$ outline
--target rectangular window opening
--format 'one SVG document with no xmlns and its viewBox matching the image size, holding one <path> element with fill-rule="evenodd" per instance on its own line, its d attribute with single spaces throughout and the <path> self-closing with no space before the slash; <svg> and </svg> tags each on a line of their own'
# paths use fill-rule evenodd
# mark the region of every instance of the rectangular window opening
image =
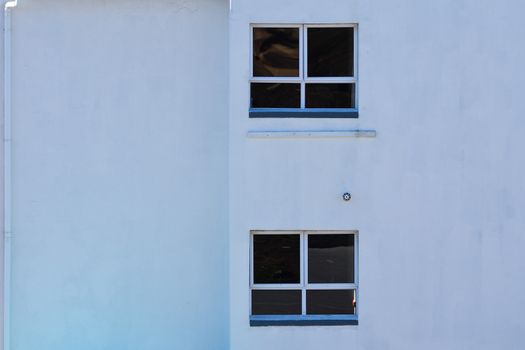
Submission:
<svg viewBox="0 0 525 350">
<path fill-rule="evenodd" d="M 357 324 L 358 304 L 357 261 L 357 231 L 252 231 L 250 261 L 251 312 L 250 321 L 252 325 L 315 325 L 330 324 L 343 325 Z"/>
<path fill-rule="evenodd" d="M 358 118 L 357 97 L 357 65 L 356 52 L 357 24 L 343 24 L 323 25 L 305 24 L 303 25 L 251 25 L 252 44 L 250 90 L 250 117 L 258 118 L 279 117 L 306 118 Z"/>
</svg>

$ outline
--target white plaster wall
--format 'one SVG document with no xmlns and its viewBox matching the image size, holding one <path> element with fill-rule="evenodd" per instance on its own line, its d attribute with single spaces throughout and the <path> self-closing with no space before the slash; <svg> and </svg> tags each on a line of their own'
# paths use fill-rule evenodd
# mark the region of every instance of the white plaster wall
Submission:
<svg viewBox="0 0 525 350">
<path fill-rule="evenodd" d="M 227 260 L 227 64 L 228 2 L 213 0 L 103 1 L 25 0 L 13 12 L 13 220 L 12 350 L 177 349 L 228 349 Z"/>
<path fill-rule="evenodd" d="M 395 1 L 235 0 L 230 15 L 230 338 L 231 350 L 288 349 L 403 349 L 523 349 L 525 294 L 525 258 L 525 217 L 521 213 L 525 205 L 524 109 L 522 92 L 525 81 L 524 7 L 521 1 Z M 249 229 L 357 229 L 360 233 L 360 313 L 358 326 L 332 327 L 249 327 Z M 359 84 L 360 116 L 358 120 L 248 120 L 250 23 L 359 23 Z M 341 130 L 354 128 L 377 129 L 377 139 L 293 139 L 263 140 L 246 138 L 248 130 Z M 341 194 L 348 189 L 354 196 L 350 204 L 341 201 Z"/>
</svg>

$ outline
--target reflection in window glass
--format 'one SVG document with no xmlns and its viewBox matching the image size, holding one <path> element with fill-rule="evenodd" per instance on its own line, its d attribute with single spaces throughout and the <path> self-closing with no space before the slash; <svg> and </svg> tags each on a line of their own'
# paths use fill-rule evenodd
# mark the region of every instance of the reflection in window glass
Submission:
<svg viewBox="0 0 525 350">
<path fill-rule="evenodd" d="M 251 108 L 300 108 L 300 84 L 274 83 L 251 83 Z"/>
<path fill-rule="evenodd" d="M 285 234 L 281 235 L 253 235 L 254 284 L 271 284 L 300 283 L 300 236 L 297 234 Z"/>
<path fill-rule="evenodd" d="M 314 84 L 306 84 L 306 108 L 355 108 L 355 88 L 354 84 L 339 84 L 318 83 Z"/>
<path fill-rule="evenodd" d="M 354 235 L 346 234 L 310 234 L 308 237 L 308 283 L 354 283 Z"/>
<path fill-rule="evenodd" d="M 258 27 L 253 29 L 253 75 L 257 77 L 299 77 L 299 28 L 262 28 Z"/>
<path fill-rule="evenodd" d="M 354 37 L 353 28 L 335 27 L 330 28 L 308 28 L 307 38 L 308 44 L 307 54 L 308 66 L 307 76 L 312 77 L 346 77 L 354 75 L 353 68 L 354 64 L 353 60 L 354 54 Z"/>
<path fill-rule="evenodd" d="M 309 314 L 355 314 L 355 290 L 307 290 L 306 295 L 306 313 Z"/>
<path fill-rule="evenodd" d="M 301 298 L 301 290 L 252 290 L 252 315 L 286 315 L 293 314 L 297 315 L 301 314 L 302 305 Z"/>
</svg>

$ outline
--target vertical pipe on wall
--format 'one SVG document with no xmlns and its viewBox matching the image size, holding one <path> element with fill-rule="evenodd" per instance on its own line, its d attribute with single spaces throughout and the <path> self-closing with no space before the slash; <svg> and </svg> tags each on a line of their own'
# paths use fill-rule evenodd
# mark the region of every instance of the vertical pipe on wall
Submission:
<svg viewBox="0 0 525 350">
<path fill-rule="evenodd" d="M 11 9 L 17 5 L 17 0 L 5 2 L 4 13 L 4 165 L 4 196 L 3 200 L 4 208 L 4 225 L 3 229 L 4 235 L 4 269 L 3 292 L 3 350 L 10 350 L 10 310 L 11 272 L 11 235 L 12 231 L 11 212 L 12 207 L 11 198 L 11 183 L 12 185 L 11 173 L 11 75 Z"/>
</svg>

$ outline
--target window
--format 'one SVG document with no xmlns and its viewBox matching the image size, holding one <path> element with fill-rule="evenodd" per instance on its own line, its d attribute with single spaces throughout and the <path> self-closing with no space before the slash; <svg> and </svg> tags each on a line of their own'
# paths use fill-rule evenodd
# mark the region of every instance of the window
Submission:
<svg viewBox="0 0 525 350">
<path fill-rule="evenodd" d="M 349 118 L 357 118 L 357 63 L 356 58 L 357 26 L 353 25 L 252 25 L 252 72 L 250 82 L 250 117 L 271 117 L 332 118 L 336 117 Z"/>
<path fill-rule="evenodd" d="M 357 233 L 345 231 L 251 231 L 251 274 L 250 278 L 251 296 L 251 308 L 250 325 L 255 326 L 278 325 L 342 325 L 357 324 L 357 298 L 358 294 L 357 273 Z"/>
</svg>

